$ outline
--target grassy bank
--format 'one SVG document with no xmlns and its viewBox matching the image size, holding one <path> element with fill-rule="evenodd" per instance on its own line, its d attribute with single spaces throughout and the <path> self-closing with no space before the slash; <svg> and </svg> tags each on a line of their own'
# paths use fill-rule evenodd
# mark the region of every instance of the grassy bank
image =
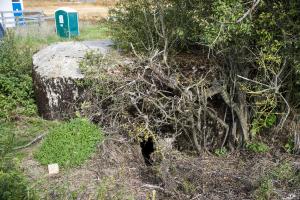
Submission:
<svg viewBox="0 0 300 200">
<path fill-rule="evenodd" d="M 100 23 L 96 24 L 92 23 L 84 22 L 80 24 L 80 36 L 69 39 L 61 39 L 56 35 L 54 23 L 43 23 L 41 26 L 35 25 L 20 27 L 8 31 L 3 41 L 0 41 L 0 199 L 40 199 L 34 192 L 35 183 L 31 184 L 23 174 L 22 160 L 30 154 L 36 146 L 29 146 L 29 148 L 22 148 L 38 136 L 47 134 L 57 127 L 63 126 L 64 122 L 52 121 L 47 121 L 40 118 L 37 113 L 32 86 L 31 70 L 33 54 L 43 47 L 57 42 L 89 40 L 96 40 L 109 38 L 107 25 Z M 80 156 L 81 163 L 89 153 Z M 95 142 L 89 146 L 91 152 L 95 146 Z M 87 124 L 84 129 L 89 131 Z M 80 147 L 80 140 L 76 147 Z M 72 134 L 70 134 L 68 139 L 72 138 Z M 85 143 L 90 144 L 90 140 Z"/>
<path fill-rule="evenodd" d="M 63 39 L 57 36 L 55 30 L 55 26 L 54 22 L 48 22 L 43 24 L 40 26 L 36 25 L 32 25 L 23 27 L 19 27 L 15 30 L 17 39 L 17 43 L 21 46 L 25 46 L 36 51 L 41 48 L 50 44 L 57 42 L 69 41 L 94 40 L 105 39 L 109 38 L 109 31 L 108 26 L 104 23 L 98 23 L 82 22 L 79 24 L 80 32 L 80 36 L 69 39 Z"/>
</svg>

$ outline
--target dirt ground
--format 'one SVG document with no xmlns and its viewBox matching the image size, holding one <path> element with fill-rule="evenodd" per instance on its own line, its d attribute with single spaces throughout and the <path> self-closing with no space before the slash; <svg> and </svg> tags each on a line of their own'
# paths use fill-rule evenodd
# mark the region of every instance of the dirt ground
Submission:
<svg viewBox="0 0 300 200">
<path fill-rule="evenodd" d="M 62 169 L 59 175 L 50 177 L 47 174 L 47 167 L 39 164 L 33 157 L 32 153 L 37 149 L 38 145 L 26 150 L 28 156 L 23 160 L 22 164 L 24 172 L 29 178 L 33 184 L 33 188 L 42 194 L 43 199 L 69 199 L 73 194 L 73 198 L 82 200 L 93 199 L 130 199 L 143 200 L 147 199 L 166 200 L 183 200 L 187 199 L 200 200 L 242 199 L 244 200 L 257 199 L 255 195 L 260 186 L 260 182 L 267 173 L 273 169 L 285 163 L 289 163 L 293 165 L 299 162 L 299 158 L 286 154 L 271 155 L 269 154 L 251 154 L 244 152 L 234 152 L 224 157 L 220 157 L 204 154 L 200 156 L 190 156 L 174 149 L 169 149 L 161 150 L 160 153 L 153 156 L 155 163 L 153 166 L 146 166 L 143 160 L 139 145 L 131 142 L 120 136 L 109 137 L 99 146 L 97 151 L 92 158 L 80 167 L 69 169 Z M 297 200 L 300 198 L 300 190 L 299 186 L 293 187 L 286 187 L 288 184 L 281 185 L 281 181 L 273 181 L 274 188 L 270 196 L 264 199 L 274 199 Z"/>
<path fill-rule="evenodd" d="M 100 1 L 97 3 L 87 3 L 65 2 L 61 2 L 48 0 L 44 1 L 36 1 L 24 0 L 24 6 L 25 10 L 30 10 L 34 11 L 37 10 L 42 11 L 48 16 L 49 16 L 53 15 L 55 10 L 60 7 L 69 7 L 74 9 L 78 11 L 80 20 L 83 20 L 96 21 L 107 17 L 108 15 L 109 8 L 113 6 L 113 1 Z"/>
</svg>

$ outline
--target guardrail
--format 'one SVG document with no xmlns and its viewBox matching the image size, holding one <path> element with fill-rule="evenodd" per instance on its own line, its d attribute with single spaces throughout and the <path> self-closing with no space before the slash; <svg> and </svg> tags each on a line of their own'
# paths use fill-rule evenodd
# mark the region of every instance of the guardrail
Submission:
<svg viewBox="0 0 300 200">
<path fill-rule="evenodd" d="M 0 11 L 0 22 L 4 28 L 4 29 L 8 27 L 24 26 L 25 25 L 34 23 L 40 25 L 45 21 L 48 20 L 54 20 L 54 17 L 47 17 L 44 13 L 43 11 L 31 11 L 26 10 L 22 11 Z"/>
</svg>

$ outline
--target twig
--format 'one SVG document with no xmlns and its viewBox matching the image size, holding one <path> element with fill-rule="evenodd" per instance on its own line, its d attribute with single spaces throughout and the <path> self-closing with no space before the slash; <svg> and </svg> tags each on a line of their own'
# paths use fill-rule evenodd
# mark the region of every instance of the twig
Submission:
<svg viewBox="0 0 300 200">
<path fill-rule="evenodd" d="M 46 134 L 46 133 L 43 134 L 38 136 L 30 142 L 25 145 L 21 146 L 19 146 L 12 149 L 14 150 L 20 150 L 28 147 L 34 144 L 43 139 Z"/>
<path fill-rule="evenodd" d="M 166 190 L 165 189 L 161 187 L 156 185 L 146 184 L 140 187 L 144 188 L 157 189 L 162 191 Z"/>
<path fill-rule="evenodd" d="M 248 15 L 250 15 L 253 10 L 257 7 L 260 2 L 260 0 L 255 0 L 251 8 L 246 12 L 245 12 L 243 16 L 237 20 L 237 23 L 239 23 L 243 21 Z"/>
</svg>

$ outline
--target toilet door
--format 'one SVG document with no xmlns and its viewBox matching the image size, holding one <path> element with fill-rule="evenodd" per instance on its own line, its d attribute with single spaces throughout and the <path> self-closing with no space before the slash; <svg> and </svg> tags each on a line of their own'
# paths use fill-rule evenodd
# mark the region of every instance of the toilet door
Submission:
<svg viewBox="0 0 300 200">
<path fill-rule="evenodd" d="M 22 6 L 20 0 L 14 0 L 12 1 L 13 11 L 22 11 Z M 17 16 L 22 16 L 22 13 L 14 13 L 14 16 L 19 17 Z"/>
<path fill-rule="evenodd" d="M 13 0 L 12 3 L 13 11 L 22 11 L 22 5 L 20 1 L 21 0 Z M 14 16 L 17 17 L 18 17 L 19 24 L 24 24 L 24 18 L 22 18 L 23 14 L 22 12 L 18 13 L 14 13 Z"/>
</svg>

